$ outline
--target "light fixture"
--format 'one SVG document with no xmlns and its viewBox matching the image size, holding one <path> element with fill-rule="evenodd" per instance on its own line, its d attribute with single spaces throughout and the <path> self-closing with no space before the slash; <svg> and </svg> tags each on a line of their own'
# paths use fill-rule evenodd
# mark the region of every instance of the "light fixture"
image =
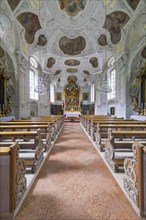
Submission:
<svg viewBox="0 0 146 220">
<path fill-rule="evenodd" d="M 109 86 L 108 77 L 105 75 L 104 77 L 102 74 L 98 74 L 96 80 L 97 83 L 95 84 L 96 86 L 96 90 L 103 94 L 106 94 L 112 91 L 111 87 Z"/>
<path fill-rule="evenodd" d="M 48 92 L 49 88 L 45 82 L 44 84 L 44 78 L 40 76 L 38 79 L 38 84 L 34 91 L 40 94 L 44 94 Z"/>
</svg>

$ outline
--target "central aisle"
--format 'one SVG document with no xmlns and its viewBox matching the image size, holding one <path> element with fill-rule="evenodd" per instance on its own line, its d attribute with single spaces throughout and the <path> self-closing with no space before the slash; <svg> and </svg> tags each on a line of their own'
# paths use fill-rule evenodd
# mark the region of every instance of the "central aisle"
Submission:
<svg viewBox="0 0 146 220">
<path fill-rule="evenodd" d="M 82 220 L 105 220 L 109 219 L 114 220 L 118 219 L 125 220 L 133 220 L 140 219 L 135 212 L 132 207 L 108 169 L 88 138 L 79 123 L 65 123 L 64 127 L 49 156 L 46 160 L 31 190 L 27 196 L 15 220 Z"/>
</svg>

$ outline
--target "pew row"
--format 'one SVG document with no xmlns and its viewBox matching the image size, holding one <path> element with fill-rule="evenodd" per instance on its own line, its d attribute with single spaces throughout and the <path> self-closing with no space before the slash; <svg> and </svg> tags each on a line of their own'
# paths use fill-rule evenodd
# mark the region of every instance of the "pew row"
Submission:
<svg viewBox="0 0 146 220">
<path fill-rule="evenodd" d="M 39 117 L 35 117 L 28 120 L 17 120 L 9 122 L 0 122 L 0 127 L 8 125 L 46 125 L 50 124 L 51 137 L 51 141 L 55 141 L 56 138 L 63 125 L 64 121 L 64 117 L 50 118 L 43 116 Z M 56 118 L 56 120 L 54 119 Z"/>
<path fill-rule="evenodd" d="M 97 120 L 91 121 L 87 128 L 87 130 L 88 134 L 92 137 L 90 138 L 93 138 L 93 140 L 98 127 L 98 124 L 122 124 L 122 125 L 125 124 L 134 124 L 135 126 L 135 124 L 139 125 L 137 124 L 142 125 L 146 125 L 146 122 L 144 121 L 140 121 L 125 119 L 120 119 L 122 120 L 117 119 L 111 120 L 108 119 L 104 120 Z"/>
<path fill-rule="evenodd" d="M 146 131 L 130 131 L 125 130 L 119 131 L 113 131 L 113 130 L 109 128 L 108 131 L 108 136 L 105 145 L 105 158 L 109 165 L 110 165 L 114 172 L 118 172 L 119 167 L 122 166 L 123 168 L 123 163 L 125 158 L 129 158 L 133 157 L 132 147 L 132 143 L 137 140 L 138 141 L 143 144 L 145 144 L 146 142 Z"/>
<path fill-rule="evenodd" d="M 9 126 L 22 125 L 20 126 L 27 125 L 35 125 L 35 126 L 39 125 L 37 126 L 42 125 L 48 125 L 49 123 L 50 127 L 51 135 L 51 140 L 54 141 L 56 137 L 58 132 L 61 128 L 60 123 L 58 126 L 58 123 L 45 121 L 14 121 L 12 122 L 0 122 L 0 128 L 3 129 L 3 126 Z"/>
<path fill-rule="evenodd" d="M 23 159 L 25 159 L 26 165 L 29 167 L 31 167 L 33 173 L 35 173 L 43 159 L 43 156 L 44 148 L 46 148 L 46 146 L 43 142 L 41 138 L 40 128 L 36 131 L 14 131 L 0 132 L 0 140 L 4 140 L 0 142 L 0 146 L 7 146 L 11 144 L 12 142 L 17 141 L 19 144 L 20 148 L 19 153 L 19 157 Z M 27 138 L 28 141 L 23 141 Z"/>
<path fill-rule="evenodd" d="M 18 143 L 14 143 L 8 147 L 0 147 L 0 201 L 1 199 L 0 206 L 0 219 L 13 219 L 14 212 L 21 200 L 26 190 L 26 179 L 25 175 L 26 171 L 26 167 L 25 160 L 19 158 L 19 145 Z"/>
<path fill-rule="evenodd" d="M 133 157 L 131 159 L 127 158 L 124 161 L 124 170 L 125 172 L 123 181 L 124 187 L 129 196 L 133 201 L 139 209 L 139 210 L 141 217 L 146 217 L 146 146 L 145 146 L 140 143 L 136 141 L 132 144 Z"/>
<path fill-rule="evenodd" d="M 53 138 L 52 139 L 53 133 L 51 129 L 50 123 L 46 124 L 48 125 L 44 124 L 38 125 L 37 124 L 29 125 L 23 124 L 25 125 L 5 125 L 1 126 L 0 124 L 0 131 L 35 131 L 39 129 L 40 129 L 41 134 L 41 138 L 44 142 L 44 147 L 45 151 L 49 150 L 51 146 L 51 141 Z M 26 141 L 24 144 L 26 145 Z M 29 143 L 28 144 L 29 146 Z"/>
<path fill-rule="evenodd" d="M 113 124 L 105 124 L 97 123 L 97 131 L 95 132 L 95 136 L 93 136 L 93 140 L 95 140 L 95 144 L 97 148 L 101 151 L 104 151 L 105 149 L 105 144 L 107 137 L 108 129 L 111 128 L 113 130 L 127 130 L 142 131 L 146 131 L 146 124 L 140 124 L 135 123 L 131 124 L 132 123 L 128 124 L 129 123 L 125 124 L 118 124 L 120 123 L 116 124 L 117 123 Z"/>
</svg>

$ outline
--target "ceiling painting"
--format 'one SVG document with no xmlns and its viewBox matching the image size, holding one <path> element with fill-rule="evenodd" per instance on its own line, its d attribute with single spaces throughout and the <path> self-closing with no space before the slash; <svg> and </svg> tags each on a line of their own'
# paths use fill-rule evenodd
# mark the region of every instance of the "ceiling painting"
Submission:
<svg viewBox="0 0 146 220">
<path fill-rule="evenodd" d="M 114 12 L 106 16 L 106 19 L 103 27 L 108 30 L 111 36 L 111 42 L 114 44 L 120 43 L 119 42 L 121 38 L 121 29 L 123 28 L 130 18 L 127 14 L 121 11 L 117 11 L 115 12 Z"/>
<path fill-rule="evenodd" d="M 70 39 L 65 36 L 61 38 L 59 42 L 59 46 L 61 50 L 62 50 L 64 54 L 69 55 L 76 55 L 81 54 L 81 53 L 85 48 L 86 44 L 86 40 L 81 36 L 78 37 L 74 39 Z"/>
<path fill-rule="evenodd" d="M 95 57 L 91 57 L 89 61 L 94 68 L 97 68 L 98 66 L 98 59 Z"/>
<path fill-rule="evenodd" d="M 80 61 L 73 59 L 69 59 L 71 60 L 67 60 L 63 63 L 65 63 L 65 65 L 72 66 L 76 66 L 80 65 Z"/>
<path fill-rule="evenodd" d="M 75 83 L 77 81 L 77 77 L 73 75 L 70 75 L 67 79 L 68 83 L 73 82 Z"/>
<path fill-rule="evenodd" d="M 141 55 L 142 57 L 146 59 L 146 47 L 142 50 Z"/>
<path fill-rule="evenodd" d="M 131 55 L 136 51 L 137 55 L 142 62 L 146 57 L 145 34 L 145 0 L 0 0 L 1 4 L 0 21 L 0 31 L 2 34 L 2 44 L 0 50 L 0 57 L 1 61 L 6 58 L 7 54 L 6 52 L 7 48 L 10 49 L 10 53 L 15 55 L 15 51 L 20 62 L 32 56 L 37 56 L 40 69 L 44 75 L 45 80 L 54 83 L 61 82 L 58 88 L 62 88 L 66 85 L 68 76 L 71 76 L 71 80 L 77 81 L 84 89 L 93 82 L 98 83 L 98 73 L 106 71 L 108 57 L 113 56 L 126 59 L 125 51 L 132 51 Z M 121 63 L 126 61 L 121 58 Z"/>
<path fill-rule="evenodd" d="M 128 3 L 133 10 L 135 10 L 137 7 L 140 1 L 141 0 L 127 0 Z"/>
<path fill-rule="evenodd" d="M 74 68 L 69 68 L 68 67 L 67 72 L 71 73 L 75 73 L 79 70 L 78 69 Z"/>
<path fill-rule="evenodd" d="M 85 70 L 82 71 L 87 75 L 90 75 L 89 71 Z"/>
<path fill-rule="evenodd" d="M 63 10 L 70 16 L 75 16 L 82 10 L 84 10 L 87 0 L 59 0 L 59 5 L 61 10 Z"/>
<path fill-rule="evenodd" d="M 55 75 L 59 75 L 61 72 L 61 70 L 57 70 L 54 74 Z"/>
<path fill-rule="evenodd" d="M 0 58 L 2 58 L 6 55 L 5 54 L 4 50 L 0 47 Z"/>
<path fill-rule="evenodd" d="M 98 41 L 99 45 L 104 46 L 108 45 L 107 44 L 107 39 L 106 35 L 103 34 L 102 33 L 98 39 Z"/>
<path fill-rule="evenodd" d="M 59 84 L 61 81 L 61 79 L 59 77 L 57 81 Z"/>
<path fill-rule="evenodd" d="M 7 0 L 8 3 L 12 11 L 16 10 L 15 9 L 18 5 L 21 0 Z"/>
<path fill-rule="evenodd" d="M 51 58 L 48 58 L 47 65 L 48 68 L 51 68 L 56 62 L 56 61 L 53 57 L 49 57 Z"/>
<path fill-rule="evenodd" d="M 87 82 L 87 78 L 84 77 L 84 82 Z"/>
<path fill-rule="evenodd" d="M 40 23 L 37 15 L 29 12 L 25 12 L 21 14 L 17 17 L 17 18 L 20 23 L 25 29 L 25 39 L 28 44 L 32 44 L 34 41 L 35 35 L 38 30 L 41 29 Z"/>
<path fill-rule="evenodd" d="M 36 43 L 40 46 L 45 46 L 47 43 L 47 39 L 44 34 L 41 34 L 38 38 L 38 42 Z"/>
</svg>

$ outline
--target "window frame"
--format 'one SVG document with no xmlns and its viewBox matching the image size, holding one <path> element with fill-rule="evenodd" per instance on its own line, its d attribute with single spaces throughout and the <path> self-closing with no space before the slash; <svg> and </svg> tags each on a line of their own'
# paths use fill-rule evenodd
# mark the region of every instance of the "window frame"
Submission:
<svg viewBox="0 0 146 220">
<path fill-rule="evenodd" d="M 38 71 L 33 69 L 34 68 L 30 68 L 29 73 L 29 98 L 32 100 L 38 100 L 39 99 L 38 94 L 39 93 L 34 90 L 38 87 Z"/>
<path fill-rule="evenodd" d="M 90 97 L 91 103 L 93 103 L 95 102 L 95 84 L 93 83 L 92 82 L 90 90 L 91 94 L 91 99 Z"/>
<path fill-rule="evenodd" d="M 116 98 L 116 74 L 115 61 L 115 57 L 111 57 L 108 62 L 108 68 L 109 66 L 107 74 L 108 80 L 108 84 L 111 89 L 111 91 L 107 93 L 107 99 L 110 100 L 115 100 Z"/>
</svg>

